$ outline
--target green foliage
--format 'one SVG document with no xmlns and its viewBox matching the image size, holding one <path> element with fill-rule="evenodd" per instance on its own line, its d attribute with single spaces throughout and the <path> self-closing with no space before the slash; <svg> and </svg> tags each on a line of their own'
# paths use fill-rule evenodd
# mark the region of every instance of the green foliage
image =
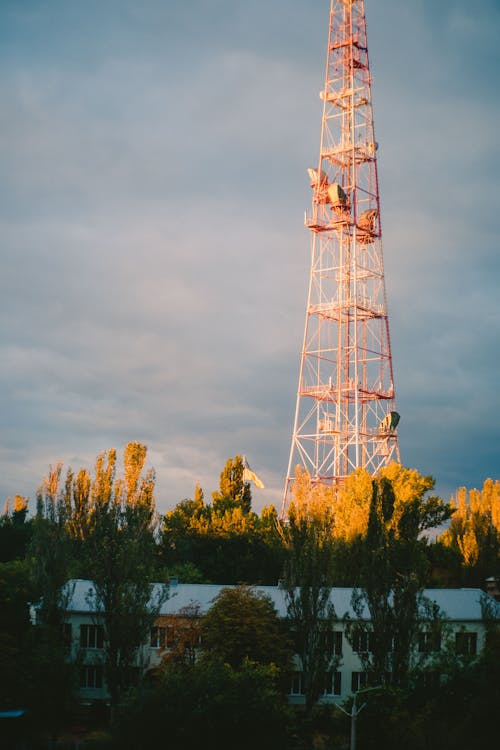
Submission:
<svg viewBox="0 0 500 750">
<path fill-rule="evenodd" d="M 15 560 L 24 559 L 31 536 L 32 526 L 32 522 L 27 520 L 27 498 L 16 495 L 11 502 L 10 498 L 6 501 L 4 513 L 0 518 L 0 563 Z"/>
<path fill-rule="evenodd" d="M 0 631 L 9 632 L 17 637 L 21 637 L 29 627 L 30 623 L 28 604 L 32 597 L 32 591 L 29 573 L 29 566 L 26 561 L 17 560 L 7 563 L 0 563 Z"/>
<path fill-rule="evenodd" d="M 73 557 L 72 544 L 67 525 L 68 518 L 66 498 L 60 491 L 59 487 L 62 465 L 58 463 L 55 467 L 51 467 L 48 475 L 43 481 L 37 493 L 37 512 L 33 524 L 32 536 L 28 552 L 35 597 L 40 602 L 39 619 L 47 626 L 59 631 L 63 622 L 65 602 L 62 598 L 63 587 L 70 575 L 71 561 Z"/>
<path fill-rule="evenodd" d="M 451 500 L 450 505 L 454 512 L 449 527 L 440 537 L 440 541 L 458 555 L 461 561 L 460 581 L 462 585 L 483 586 L 486 578 L 490 576 L 500 577 L 500 481 L 486 479 L 481 490 L 460 488 Z"/>
<path fill-rule="evenodd" d="M 313 486 L 306 472 L 298 472 L 294 485 L 294 499 L 289 508 L 288 522 L 282 526 L 281 532 L 286 552 L 285 581 L 288 617 L 293 631 L 296 651 L 300 658 L 304 677 L 304 691 L 306 698 L 306 708 L 310 712 L 321 693 L 325 672 L 335 667 L 324 647 L 324 632 L 331 630 L 336 617 L 330 598 L 334 577 L 333 509 L 329 489 L 318 485 Z"/>
<path fill-rule="evenodd" d="M 416 472 L 392 464 L 377 478 L 372 480 L 372 491 L 366 536 L 362 542 L 357 584 L 352 603 L 357 619 L 347 623 L 347 633 L 352 643 L 362 633 L 371 638 L 371 650 L 362 657 L 365 669 L 372 672 L 374 684 L 383 684 L 389 671 L 393 684 L 400 687 L 407 684 L 413 648 L 419 625 L 419 606 L 429 572 L 426 540 L 420 534 L 449 517 L 450 511 L 439 498 L 424 496 L 434 486 L 430 477 L 422 477 Z M 365 606 L 368 610 L 370 623 L 366 623 Z"/>
<path fill-rule="evenodd" d="M 446 545 L 439 539 L 435 540 L 429 541 L 427 545 L 427 556 L 430 568 L 430 577 L 428 586 L 438 588 L 452 588 L 461 586 L 461 557 L 459 552 L 455 549 Z"/>
<path fill-rule="evenodd" d="M 219 491 L 213 493 L 213 508 L 216 513 L 222 515 L 227 511 L 235 508 L 239 508 L 245 513 L 249 513 L 251 509 L 251 496 L 250 483 L 244 481 L 244 468 L 242 456 L 237 455 L 234 459 L 229 458 L 220 476 L 220 486 Z"/>
<path fill-rule="evenodd" d="M 96 460 L 94 477 L 83 468 L 75 475 L 70 468 L 61 487 L 61 464 L 51 469 L 39 491 L 30 552 L 35 590 L 41 601 L 40 617 L 44 625 L 52 629 L 54 640 L 59 636 L 66 606 L 63 593 L 72 594 L 63 586 L 72 573 L 78 572 L 94 581 L 89 603 L 95 611 L 102 610 L 102 621 L 105 635 L 106 679 L 113 703 L 119 700 L 120 693 L 127 682 L 140 643 L 144 641 L 166 594 L 166 589 L 156 588 L 156 601 L 152 587 L 156 566 L 156 519 L 153 494 L 155 474 L 151 471 L 143 472 L 147 449 L 139 443 L 128 443 L 124 453 L 124 478 L 116 478 L 116 451 L 112 449 L 99 455 Z"/>
<path fill-rule="evenodd" d="M 227 663 L 234 669 L 240 669 L 247 660 L 264 665 L 275 664 L 282 673 L 289 670 L 292 653 L 281 623 L 271 599 L 248 586 L 238 586 L 233 588 L 222 589 L 204 618 L 202 629 L 202 642 L 204 652 Z"/>
<path fill-rule="evenodd" d="M 94 586 L 90 603 L 96 612 L 101 609 L 105 636 L 106 676 L 112 703 L 116 703 L 128 681 L 131 667 L 135 662 L 138 647 L 145 639 L 155 620 L 166 594 L 166 588 L 153 591 L 152 582 L 154 577 L 156 557 L 154 501 L 153 497 L 154 473 L 148 472 L 140 478 L 146 455 L 145 447 L 137 443 L 127 445 L 125 453 L 125 478 L 115 480 L 116 453 L 111 451 L 98 457 L 94 479 L 91 486 L 92 510 L 87 523 L 87 533 L 84 546 L 89 574 Z"/>
<path fill-rule="evenodd" d="M 27 704 L 33 725 L 40 730 L 49 731 L 53 739 L 57 738 L 61 730 L 67 723 L 72 714 L 76 704 L 76 696 L 78 664 L 69 662 L 67 658 L 67 648 L 61 636 L 61 631 L 48 624 L 39 624 L 29 632 L 29 641 L 26 645 L 29 658 L 27 669 Z"/>
<path fill-rule="evenodd" d="M 74 704 L 76 666 L 68 663 L 67 650 L 62 634 L 65 611 L 71 592 L 65 585 L 70 573 L 73 556 L 72 542 L 68 530 L 68 516 L 65 492 L 60 489 L 61 464 L 57 464 L 43 481 L 37 493 L 37 512 L 32 524 L 32 534 L 27 552 L 28 556 L 32 594 L 31 600 L 38 603 L 37 615 L 39 623 L 28 632 L 28 638 L 24 644 L 26 700 L 34 726 L 49 732 L 55 739 L 67 719 Z"/>
<path fill-rule="evenodd" d="M 29 574 L 29 565 L 24 561 L 17 560 L 0 564 L 0 704 L 4 709 L 25 707 L 28 696 L 28 681 L 26 671 L 28 662 L 27 653 L 30 625 L 28 605 L 32 595 Z"/>
<path fill-rule="evenodd" d="M 127 701 L 115 728 L 118 747 L 143 749 L 165 745 L 184 750 L 197 745 L 289 748 L 296 726 L 286 706 L 282 680 L 289 666 L 290 648 L 271 601 L 244 585 L 221 593 L 204 626 L 204 657 L 194 666 L 194 647 L 181 640 L 174 658 L 148 687 L 132 693 L 126 690 L 129 668 L 156 615 L 162 596 L 151 606 L 151 580 L 162 580 L 158 564 L 184 582 L 249 583 L 275 584 L 285 574 L 289 617 L 293 624 L 293 637 L 305 671 L 308 708 L 301 729 L 308 746 L 335 746 L 345 734 L 345 716 L 314 708 L 326 669 L 336 666 L 324 651 L 324 633 L 336 620 L 328 599 L 332 585 L 357 585 L 354 604 L 360 614 L 366 606 L 371 611 L 373 655 L 366 658 L 366 668 L 374 671 L 374 682 L 381 682 L 390 668 L 397 684 L 370 696 L 359 721 L 359 742 L 362 747 L 452 750 L 495 743 L 493 713 L 500 700 L 498 692 L 500 655 L 496 620 L 488 620 L 488 645 L 481 659 L 460 659 L 448 648 L 430 664 L 412 665 L 410 654 L 422 611 L 428 629 L 442 630 L 440 613 L 426 612 L 421 592 L 430 579 L 439 585 L 482 585 L 486 576 L 499 574 L 500 482 L 486 481 L 481 491 L 460 489 L 449 507 L 432 494 L 433 479 L 392 463 L 375 481 L 364 471 L 353 472 L 340 492 L 312 484 L 305 473 L 298 478 L 287 524 L 279 525 L 275 507 L 264 508 L 259 516 L 251 510 L 250 486 L 243 481 L 242 457 L 227 460 L 212 505 L 206 503 L 201 488 L 166 514 L 157 540 L 153 472 L 145 472 L 146 447 L 133 442 L 125 448 L 123 478 L 117 477 L 117 455 L 113 449 L 97 457 L 94 474 L 84 469 L 61 476 L 61 464 L 52 468 L 38 491 L 36 518 L 27 519 L 27 499 L 16 496 L 0 519 L 0 601 L 0 704 L 9 707 L 27 706 L 37 727 L 56 735 L 73 708 L 76 668 L 69 665 L 60 628 L 69 591 L 63 584 L 72 576 L 93 578 L 92 605 L 103 605 L 108 679 L 115 705 Z M 41 625 L 31 626 L 26 603 L 41 598 Z M 443 687 L 420 686 L 430 670 L 441 670 Z M 429 542 L 425 534 L 453 517 L 448 529 L 437 541 Z M 351 622 L 351 637 L 368 626 Z"/>
<path fill-rule="evenodd" d="M 168 580 L 169 578 L 173 578 L 177 579 L 179 583 L 199 583 L 201 584 L 210 583 L 199 568 L 191 562 L 187 561 L 174 564 L 163 572 L 160 571 L 159 580 Z"/>
<path fill-rule="evenodd" d="M 370 750 L 399 750 L 402 746 L 407 750 L 461 750 L 465 748 L 484 748 L 497 746 L 498 735 L 495 718 L 500 702 L 500 651 L 497 645 L 490 644 L 480 659 L 466 665 L 452 658 L 441 664 L 441 681 L 433 684 L 418 682 L 407 690 L 386 689 L 366 696 L 366 706 L 358 721 L 358 738 L 360 747 Z"/>
<path fill-rule="evenodd" d="M 131 695 L 128 701 L 118 714 L 115 725 L 116 745 L 125 750 L 151 750 L 168 745 L 173 750 L 196 750 L 200 747 L 213 747 L 219 750 L 231 750 L 236 747 L 246 750 L 253 750 L 257 747 L 267 750 L 288 750 L 290 746 L 289 728 L 292 724 L 292 716 L 284 698 L 275 688 L 275 668 L 246 661 L 237 670 L 217 660 L 208 660 L 189 668 L 172 667 L 166 670 L 160 681 Z"/>
<path fill-rule="evenodd" d="M 283 551 L 277 528 L 277 512 L 273 506 L 263 509 L 261 517 L 251 511 L 249 504 L 238 500 L 248 485 L 232 478 L 234 474 L 242 473 L 243 467 L 240 458 L 227 461 L 225 470 L 221 476 L 221 486 L 226 494 L 214 493 L 214 502 L 212 506 L 205 503 L 201 489 L 197 486 L 194 499 L 184 499 L 163 517 L 159 550 L 161 564 L 169 570 L 179 565 L 190 564 L 200 571 L 203 580 L 223 584 L 251 583 L 260 584 L 275 584 L 281 572 L 283 560 Z"/>
</svg>

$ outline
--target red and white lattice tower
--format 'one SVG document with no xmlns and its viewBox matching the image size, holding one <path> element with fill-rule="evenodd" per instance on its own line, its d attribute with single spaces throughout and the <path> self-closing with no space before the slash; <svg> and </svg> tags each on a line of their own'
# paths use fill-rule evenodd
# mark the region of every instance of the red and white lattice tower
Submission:
<svg viewBox="0 0 500 750">
<path fill-rule="evenodd" d="M 381 223 L 377 168 L 377 144 L 375 140 L 364 6 L 364 0 L 331 0 L 325 86 L 320 95 L 323 101 L 320 154 L 317 168 L 308 169 L 313 194 L 311 210 L 304 221 L 311 232 L 311 270 L 293 435 L 283 505 L 284 515 L 298 464 L 306 469 L 314 482 L 339 486 L 356 467 L 363 467 L 373 475 L 392 460 L 400 461 L 396 427 L 400 417 L 396 412 L 381 236 Z"/>
</svg>

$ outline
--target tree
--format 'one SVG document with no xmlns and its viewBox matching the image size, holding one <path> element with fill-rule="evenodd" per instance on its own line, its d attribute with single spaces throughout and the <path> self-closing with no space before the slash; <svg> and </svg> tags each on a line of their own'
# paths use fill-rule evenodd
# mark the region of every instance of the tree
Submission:
<svg viewBox="0 0 500 750">
<path fill-rule="evenodd" d="M 28 695 L 27 658 L 30 624 L 28 608 L 28 603 L 32 597 L 28 564 L 22 560 L 15 560 L 8 562 L 0 563 L 0 673 L 2 677 L 0 681 L 0 705 L 5 709 L 26 706 Z"/>
<path fill-rule="evenodd" d="M 51 466 L 47 477 L 44 478 L 37 492 L 37 510 L 33 525 L 32 539 L 28 551 L 35 594 L 39 599 L 39 620 L 59 632 L 63 623 L 66 602 L 63 597 L 63 588 L 69 576 L 72 557 L 71 542 L 67 527 L 67 516 L 65 499 L 59 488 L 62 466 L 59 462 L 55 467 Z"/>
<path fill-rule="evenodd" d="M 231 750 L 235 747 L 248 750 L 258 747 L 264 750 L 288 750 L 291 744 L 291 729 L 293 725 L 293 716 L 284 696 L 276 688 L 276 668 L 272 665 L 265 665 L 244 661 L 238 670 L 217 659 L 204 659 L 190 667 L 170 665 L 154 683 L 131 694 L 123 707 L 118 713 L 115 725 L 115 738 L 118 747 L 128 750 L 152 750 L 165 746 L 168 734 L 168 746 L 174 750 L 197 750 L 201 747 L 215 747 L 219 750 Z"/>
<path fill-rule="evenodd" d="M 139 646 L 145 641 L 167 595 L 167 586 L 153 587 L 156 553 L 155 541 L 156 519 L 154 508 L 154 472 L 149 470 L 141 479 L 147 449 L 139 443 L 128 443 L 124 455 L 125 477 L 116 480 L 116 452 L 111 450 L 98 456 L 91 488 L 92 505 L 85 545 L 89 573 L 94 586 L 90 599 L 93 610 L 99 613 L 104 629 L 106 679 L 113 706 L 118 704 L 124 687 L 130 684 L 132 672 L 136 669 Z"/>
<path fill-rule="evenodd" d="M 75 689 L 75 667 L 68 660 L 68 646 L 63 637 L 63 628 L 67 607 L 72 594 L 71 587 L 66 585 L 70 573 L 73 551 L 67 525 L 67 506 L 64 492 L 60 488 L 62 464 L 58 464 L 50 469 L 37 491 L 37 507 L 28 554 L 34 598 L 37 603 L 37 624 L 33 631 L 29 649 L 32 657 L 30 667 L 30 681 L 33 692 L 30 698 L 33 713 L 39 726 L 48 728 L 55 740 L 74 703 Z"/>
<path fill-rule="evenodd" d="M 412 750 L 460 750 L 467 747 L 480 748 L 495 747 L 498 743 L 498 729 L 494 720 L 500 700 L 500 659 L 499 642 L 492 641 L 480 656 L 471 662 L 459 660 L 454 652 L 443 653 L 434 666 L 441 676 L 439 681 L 426 681 L 416 680 L 406 689 L 387 688 L 367 695 L 359 727 L 359 745 L 370 750 L 398 750 L 402 747 Z"/>
<path fill-rule="evenodd" d="M 199 549 L 200 545 L 200 532 L 206 529 L 210 522 L 211 508 L 205 504 L 203 492 L 201 488 L 197 483 L 193 500 L 187 498 L 178 503 L 173 510 L 167 512 L 162 520 L 159 554 L 161 562 L 169 569 L 175 565 L 188 563 L 196 566 L 203 571 L 201 564 L 204 558 L 203 551 Z"/>
<path fill-rule="evenodd" d="M 249 586 L 243 585 L 221 590 L 204 619 L 202 630 L 203 651 L 211 657 L 218 658 L 227 663 L 234 669 L 240 669 L 246 660 L 265 665 L 274 663 L 283 674 L 289 669 L 291 656 L 290 644 L 281 624 L 271 599 L 267 596 Z"/>
<path fill-rule="evenodd" d="M 282 526 L 283 541 L 286 550 L 285 579 L 288 615 L 295 638 L 296 653 L 300 656 L 303 673 L 307 712 L 311 711 L 322 691 L 326 671 L 335 668 L 335 660 L 325 647 L 326 634 L 332 630 L 336 617 L 333 605 L 330 599 L 334 573 L 333 540 L 333 489 L 320 485 L 313 485 L 307 472 L 298 467 L 293 488 L 294 496 L 290 504 L 287 523 Z"/>
<path fill-rule="evenodd" d="M 162 660 L 161 670 L 166 665 L 173 663 L 180 665 L 193 666 L 196 662 L 203 629 L 199 604 L 193 603 L 179 609 L 178 615 L 162 615 L 157 618 L 155 626 L 159 631 Z"/>
<path fill-rule="evenodd" d="M 259 516 L 255 513 L 245 509 L 242 505 L 216 492 L 213 507 L 204 502 L 202 490 L 197 485 L 194 498 L 183 500 L 163 517 L 159 553 L 161 561 L 170 573 L 180 570 L 180 577 L 189 572 L 185 567 L 187 563 L 198 571 L 196 580 L 216 582 L 220 584 L 254 583 L 273 584 L 279 579 L 283 562 L 283 549 L 278 531 L 277 512 L 273 506 L 265 507 Z M 227 487 L 227 472 L 222 473 L 221 487 Z M 233 467 L 234 461 L 230 458 L 225 467 Z"/>
<path fill-rule="evenodd" d="M 244 481 L 244 465 L 242 456 L 238 455 L 234 459 L 229 458 L 220 476 L 220 486 L 219 491 L 213 493 L 213 508 L 216 513 L 222 514 L 229 509 L 239 508 L 245 513 L 249 513 L 251 509 L 251 496 L 250 483 Z"/>
<path fill-rule="evenodd" d="M 13 560 L 24 559 L 31 535 L 32 525 L 30 521 L 27 521 L 28 503 L 27 498 L 16 494 L 12 499 L 8 498 L 5 504 L 4 513 L 0 518 L 0 562 L 7 562 Z"/>
<path fill-rule="evenodd" d="M 344 484 L 336 493 L 334 506 L 332 510 L 334 517 L 333 533 L 337 542 L 351 542 L 361 536 L 365 536 L 367 531 L 372 487 L 371 477 L 368 472 L 361 469 L 357 469 L 347 476 Z"/>
<path fill-rule="evenodd" d="M 500 577 L 500 481 L 486 479 L 481 490 L 474 489 L 468 490 L 464 487 L 459 488 L 455 496 L 451 498 L 450 503 L 454 513 L 448 528 L 441 534 L 439 541 L 459 555 L 462 562 L 462 582 L 471 585 L 482 586 L 486 578 L 490 576 Z"/>
<path fill-rule="evenodd" d="M 68 602 L 64 598 L 71 598 L 71 588 L 65 585 L 71 573 L 78 573 L 93 580 L 89 603 L 104 629 L 104 648 L 106 680 L 113 706 L 118 702 L 123 689 L 130 681 L 132 672 L 136 669 L 139 647 L 148 635 L 166 593 L 166 586 L 152 587 L 156 563 L 156 535 L 157 521 L 154 504 L 154 474 L 152 470 L 142 473 L 146 457 L 146 447 L 137 442 L 127 444 L 124 453 L 124 477 L 116 478 L 116 451 L 112 449 L 98 455 L 93 478 L 85 468 L 75 474 L 69 468 L 64 485 L 60 487 L 61 463 L 51 469 L 38 494 L 37 510 L 30 553 L 33 564 L 34 579 L 41 603 L 40 613 L 42 621 L 53 628 L 54 635 L 61 643 L 61 629 Z"/>
<path fill-rule="evenodd" d="M 419 607 L 428 572 L 427 543 L 422 532 L 442 523 L 450 517 L 452 510 L 439 498 L 425 495 L 433 486 L 433 479 L 392 463 L 373 480 L 367 531 L 363 544 L 357 587 L 353 595 L 353 607 L 357 615 L 357 621 L 347 623 L 349 636 L 352 643 L 362 635 L 371 641 L 371 648 L 362 655 L 366 670 L 372 671 L 374 684 L 385 683 L 389 672 L 393 683 L 400 686 L 406 684 L 411 664 L 411 655 L 419 624 Z"/>
</svg>

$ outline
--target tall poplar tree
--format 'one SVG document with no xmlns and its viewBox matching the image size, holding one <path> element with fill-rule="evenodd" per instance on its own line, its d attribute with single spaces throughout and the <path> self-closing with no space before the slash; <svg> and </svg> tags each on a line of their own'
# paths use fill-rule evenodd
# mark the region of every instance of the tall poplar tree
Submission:
<svg viewBox="0 0 500 750">
<path fill-rule="evenodd" d="M 72 588 L 64 585 L 73 573 L 90 578 L 93 584 L 87 599 L 104 631 L 104 668 L 112 704 L 116 704 L 138 665 L 139 647 L 147 637 L 167 593 L 167 586 L 153 586 L 156 564 L 156 538 L 157 520 L 154 501 L 154 471 L 143 471 L 147 453 L 146 447 L 139 442 L 127 443 L 124 453 L 124 476 L 116 478 L 116 450 L 112 449 L 97 456 L 93 478 L 85 468 L 75 474 L 69 469 L 62 487 L 60 481 L 62 468 L 60 464 L 50 471 L 39 492 L 37 516 L 35 520 L 31 550 L 35 583 L 42 602 L 42 619 L 57 628 L 61 626 Z"/>
<path fill-rule="evenodd" d="M 462 577 L 464 584 L 482 586 L 486 577 L 500 578 L 500 480 L 485 479 L 481 490 L 474 489 L 468 490 L 464 487 L 459 488 L 455 495 L 451 498 L 450 504 L 454 512 L 449 528 L 438 538 L 444 545 L 459 554 L 462 561 Z"/>
<path fill-rule="evenodd" d="M 303 675 L 303 690 L 306 700 L 306 709 L 310 711 L 323 691 L 326 672 L 336 668 L 336 661 L 325 647 L 336 616 L 330 597 L 334 579 L 333 502 L 333 489 L 324 486 L 312 484 L 309 474 L 298 467 L 293 489 L 293 499 L 289 506 L 287 521 L 281 528 L 286 557 L 284 583 L 286 590 L 287 610 L 295 643 L 296 652 L 300 657 Z"/>
<path fill-rule="evenodd" d="M 62 465 L 58 464 L 50 469 L 37 491 L 37 507 L 28 554 L 34 598 L 39 602 L 37 614 L 37 625 L 32 634 L 31 652 L 32 656 L 29 668 L 30 685 L 35 693 L 28 700 L 36 724 L 49 730 L 54 741 L 57 737 L 75 697 L 75 669 L 68 661 L 68 645 L 62 636 L 65 615 L 72 592 L 66 584 L 70 574 L 72 558 L 72 546 L 67 526 L 67 507 L 60 485 Z"/>
<path fill-rule="evenodd" d="M 90 491 L 92 506 L 85 545 L 89 575 L 94 585 L 89 601 L 95 611 L 99 611 L 104 630 L 106 680 L 113 704 L 118 703 L 123 690 L 133 679 L 132 674 L 136 668 L 140 645 L 145 641 L 167 595 L 167 586 L 153 585 L 156 555 L 155 541 L 156 521 L 153 491 L 155 478 L 152 469 L 142 474 L 146 456 L 146 447 L 139 443 L 128 443 L 124 453 L 124 477 L 116 479 L 116 450 L 110 450 L 98 457 Z"/>
<path fill-rule="evenodd" d="M 372 492 L 369 510 L 367 532 L 361 547 L 361 563 L 352 602 L 357 619 L 348 623 L 347 631 L 352 644 L 362 637 L 371 647 L 360 653 L 366 669 L 371 671 L 374 684 L 384 683 L 390 673 L 393 683 L 402 686 L 406 684 L 411 664 L 411 656 L 420 621 L 419 610 L 428 573 L 427 542 L 422 532 L 440 525 L 450 517 L 452 509 L 436 496 L 425 496 L 435 486 L 432 477 L 421 476 L 417 471 L 404 468 L 397 464 L 392 464 L 372 480 Z"/>
<path fill-rule="evenodd" d="M 220 476 L 220 484 L 219 491 L 213 493 L 213 508 L 215 512 L 222 514 L 229 509 L 239 508 L 245 513 L 251 512 L 251 494 L 250 483 L 244 481 L 244 466 L 242 456 L 238 455 L 232 459 L 229 458 Z"/>
</svg>

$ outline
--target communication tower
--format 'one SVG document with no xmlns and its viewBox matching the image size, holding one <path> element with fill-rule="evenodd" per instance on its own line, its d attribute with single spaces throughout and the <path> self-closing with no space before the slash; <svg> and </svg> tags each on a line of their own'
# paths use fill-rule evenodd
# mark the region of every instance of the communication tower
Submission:
<svg viewBox="0 0 500 750">
<path fill-rule="evenodd" d="M 331 0 L 325 84 L 320 94 L 323 106 L 319 160 L 317 166 L 308 170 L 312 192 L 312 209 L 305 214 L 305 224 L 311 232 L 311 269 L 293 434 L 282 511 L 284 515 L 298 464 L 306 469 L 314 482 L 339 486 L 356 467 L 363 467 L 373 475 L 392 460 L 399 460 L 397 425 L 400 417 L 396 410 L 382 249 L 381 220 L 377 168 L 377 146 L 374 131 L 364 0 Z"/>
</svg>

